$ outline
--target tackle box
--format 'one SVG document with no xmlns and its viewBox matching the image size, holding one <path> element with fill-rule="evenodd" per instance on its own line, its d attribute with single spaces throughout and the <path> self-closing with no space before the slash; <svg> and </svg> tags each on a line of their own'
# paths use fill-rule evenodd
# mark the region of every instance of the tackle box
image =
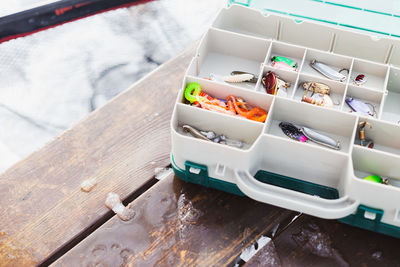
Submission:
<svg viewBox="0 0 400 267">
<path fill-rule="evenodd" d="M 336 219 L 352 225 L 400 238 L 400 39 L 389 36 L 378 36 L 368 33 L 313 21 L 302 21 L 280 14 L 265 14 L 239 4 L 221 10 L 211 27 L 203 37 L 187 70 L 174 109 L 171 122 L 172 145 L 171 162 L 176 175 L 182 180 L 240 195 L 245 195 L 258 201 L 327 219 Z M 267 120 L 263 123 L 207 110 L 185 103 L 184 91 L 187 85 L 193 82 L 199 83 L 203 91 L 216 98 L 226 99 L 228 95 L 240 96 L 253 106 L 259 106 L 268 112 Z M 287 137 L 278 126 L 283 121 L 311 128 L 340 142 L 341 150 L 335 150 L 310 142 L 302 143 Z M 304 91 L 301 84 L 309 81 L 324 83 L 331 88 L 331 98 L 337 104 L 332 109 L 301 102 Z M 182 132 L 182 125 L 190 125 L 198 129 L 222 134 L 232 139 L 243 141 L 244 147 L 238 148 L 199 139 Z M 291 84 L 285 97 L 268 95 L 260 79 L 268 72 L 272 71 Z M 210 74 L 229 75 L 234 70 L 255 73 L 258 77 L 257 83 L 228 83 L 210 80 Z M 342 82 L 328 79 L 310 66 L 312 60 L 320 61 L 336 70 L 344 68 L 349 70 L 346 80 Z M 353 97 L 374 105 L 377 113 L 375 117 L 352 112 L 345 102 L 346 97 Z M 297 71 L 276 69 L 271 66 L 272 56 L 283 56 L 298 62 Z M 373 128 L 365 127 L 365 135 L 374 141 L 374 149 L 359 145 L 360 122 L 368 122 Z M 391 179 L 389 185 L 363 180 L 372 174 Z M 354 84 L 353 80 L 359 73 L 367 76 L 367 82 L 361 85 Z"/>
</svg>

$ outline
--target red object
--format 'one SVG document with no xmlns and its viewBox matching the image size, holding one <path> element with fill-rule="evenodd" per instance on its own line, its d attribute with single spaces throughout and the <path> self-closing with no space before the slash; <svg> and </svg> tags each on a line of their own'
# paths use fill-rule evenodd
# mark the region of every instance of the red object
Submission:
<svg viewBox="0 0 400 267">
<path fill-rule="evenodd" d="M 38 32 L 57 27 L 66 23 L 89 17 L 98 14 L 121 8 L 126 8 L 132 6 L 152 1 L 150 0 L 143 0 L 131 1 L 128 3 L 120 4 L 107 0 L 103 1 L 103 5 L 112 6 L 103 9 L 100 4 L 100 0 L 96 1 L 93 0 L 67 6 L 56 8 L 49 13 L 48 9 L 47 5 L 37 8 L 1 18 L 3 27 L 0 30 L 0 43 L 21 37 L 24 37 Z M 36 20 L 36 26 L 32 26 L 31 19 Z M 17 32 L 21 33 L 13 34 L 9 32 Z M 41 13 L 41 9 L 47 9 Z M 54 18 L 54 13 L 58 17 Z M 49 4 L 48 6 L 51 6 L 55 4 Z M 60 1 L 61 5 L 64 1 Z M 54 3 L 58 4 L 59 2 Z"/>
</svg>

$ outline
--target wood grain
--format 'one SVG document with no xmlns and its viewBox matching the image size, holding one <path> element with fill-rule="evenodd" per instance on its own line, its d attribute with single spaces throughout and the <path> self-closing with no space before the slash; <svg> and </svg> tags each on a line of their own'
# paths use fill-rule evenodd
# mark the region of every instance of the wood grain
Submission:
<svg viewBox="0 0 400 267">
<path fill-rule="evenodd" d="M 232 265 L 244 249 L 256 241 L 260 236 L 270 232 L 275 225 L 283 220 L 293 217 L 295 213 L 258 202 L 246 197 L 240 197 L 215 190 L 184 182 L 172 175 L 159 182 L 131 203 L 130 207 L 136 211 L 136 216 L 130 222 L 124 222 L 115 216 L 53 264 L 56 266 L 150 266 L 219 266 Z"/>
<path fill-rule="evenodd" d="M 106 194 L 111 191 L 117 192 L 123 199 L 154 177 L 154 168 L 168 165 L 170 149 L 170 119 L 177 93 L 181 86 L 183 75 L 194 53 L 196 45 L 193 45 L 180 55 L 167 63 L 98 110 L 56 139 L 14 166 L 0 177 L 0 265 L 13 266 L 31 265 L 42 261 L 67 242 L 92 225 L 109 211 L 104 205 Z M 79 190 L 82 180 L 94 177 L 97 179 L 98 184 L 89 194 Z"/>
</svg>

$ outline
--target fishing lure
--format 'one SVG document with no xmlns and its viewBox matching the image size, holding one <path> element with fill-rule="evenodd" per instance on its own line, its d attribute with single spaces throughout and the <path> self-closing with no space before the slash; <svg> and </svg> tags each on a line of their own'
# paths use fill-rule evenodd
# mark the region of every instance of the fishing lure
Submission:
<svg viewBox="0 0 400 267">
<path fill-rule="evenodd" d="M 209 141 L 211 141 L 212 140 L 208 138 L 199 131 L 193 127 L 189 125 L 183 125 L 182 127 L 184 131 L 184 132 L 188 132 L 189 133 L 194 137 L 204 140 Z"/>
<path fill-rule="evenodd" d="M 340 72 L 346 71 L 348 74 L 349 70 L 347 69 L 342 69 L 338 71 L 336 71 L 327 65 L 323 63 L 319 62 L 314 59 L 310 63 L 311 67 L 313 68 L 320 73 L 328 78 L 336 81 L 340 81 L 342 82 L 346 80 L 347 76 L 344 75 Z"/>
<path fill-rule="evenodd" d="M 233 105 L 220 100 L 216 98 L 213 98 L 207 94 L 201 91 L 201 88 L 200 84 L 194 82 L 187 85 L 185 89 L 184 95 L 186 100 L 188 100 L 191 104 L 199 106 L 204 109 L 221 113 L 231 115 L 236 115 Z"/>
<path fill-rule="evenodd" d="M 268 114 L 264 109 L 257 107 L 250 107 L 243 99 L 234 97 L 233 95 L 229 95 L 227 98 L 227 103 L 232 103 L 236 112 L 240 115 L 250 120 L 261 122 L 265 122 L 266 119 Z"/>
<path fill-rule="evenodd" d="M 368 126 L 372 129 L 372 125 L 369 123 L 365 121 L 359 123 L 359 135 L 360 143 L 358 143 L 362 146 L 367 147 L 372 149 L 374 147 L 374 143 L 373 140 L 366 138 L 365 131 L 365 127 Z"/>
<path fill-rule="evenodd" d="M 243 142 L 237 140 L 229 139 L 226 136 L 222 135 L 218 135 L 211 131 L 204 131 L 198 130 L 195 128 L 189 125 L 183 125 L 182 127 L 184 131 L 185 132 L 190 133 L 193 137 L 212 142 L 226 145 L 234 147 L 241 148 L 243 147 Z"/>
<path fill-rule="evenodd" d="M 371 104 L 370 103 L 366 103 L 360 100 L 352 98 L 353 97 L 346 97 L 345 101 L 350 108 L 355 112 L 359 112 L 373 117 L 376 115 L 375 107 Z M 372 111 L 371 109 L 372 106 Z"/>
<path fill-rule="evenodd" d="M 304 82 L 302 85 L 304 90 L 309 91 L 315 93 L 327 94 L 328 95 L 330 94 L 330 90 L 331 90 L 329 86 L 325 84 L 317 82 Z"/>
<path fill-rule="evenodd" d="M 301 85 L 305 90 L 304 95 L 303 93 L 302 101 L 308 103 L 326 107 L 331 108 L 334 106 L 334 104 L 330 96 L 329 95 L 331 90 L 329 86 L 325 84 L 317 82 L 305 82 Z M 308 92 L 312 92 L 311 96 L 308 96 Z M 335 103 L 335 105 L 337 105 L 341 104 L 339 103 Z"/>
<path fill-rule="evenodd" d="M 370 175 L 366 177 L 362 180 L 364 180 L 377 183 L 388 185 L 389 183 L 389 179 L 384 179 L 377 175 Z"/>
<path fill-rule="evenodd" d="M 277 69 L 292 71 L 297 71 L 297 69 L 292 67 L 287 64 L 283 62 L 277 62 L 273 61 L 271 64 L 271 66 Z"/>
<path fill-rule="evenodd" d="M 225 82 L 230 82 L 235 83 L 244 82 L 257 83 L 258 78 L 253 74 L 248 72 L 238 71 L 232 71 L 230 76 L 225 76 L 224 79 Z"/>
<path fill-rule="evenodd" d="M 312 96 L 308 96 L 305 94 L 303 95 L 302 100 L 304 102 L 312 104 L 329 108 L 333 108 L 334 104 L 332 100 L 329 95 L 319 93 L 317 94 L 313 94 Z"/>
<path fill-rule="evenodd" d="M 271 59 L 272 63 L 274 63 L 281 62 L 286 64 L 292 68 L 295 69 L 297 68 L 297 63 L 290 59 L 282 56 L 273 56 Z"/>
<path fill-rule="evenodd" d="M 291 123 L 286 122 L 282 122 L 278 125 L 282 130 L 284 134 L 293 139 L 301 142 L 305 142 L 309 140 L 320 145 L 321 145 L 334 149 L 339 150 L 340 148 L 340 142 L 335 140 L 331 138 L 306 127 L 299 128 L 294 125 Z"/>
<path fill-rule="evenodd" d="M 367 80 L 366 76 L 364 74 L 360 74 L 355 77 L 353 83 L 354 81 L 354 84 L 359 86 L 365 83 Z"/>
<path fill-rule="evenodd" d="M 306 138 L 313 142 L 333 149 L 340 150 L 340 142 L 333 139 L 327 136 L 317 132 L 309 128 L 303 127 L 299 130 L 306 136 Z"/>
<path fill-rule="evenodd" d="M 215 98 L 211 100 L 202 98 L 198 94 L 196 97 L 198 103 L 200 107 L 204 109 L 221 113 L 229 115 L 236 115 L 236 112 L 232 103 L 225 103 Z"/>
<path fill-rule="evenodd" d="M 307 137 L 294 125 L 291 123 L 285 122 L 281 122 L 280 121 L 279 126 L 285 135 L 292 139 L 302 142 L 306 142 L 307 141 Z"/>
<path fill-rule="evenodd" d="M 268 71 L 264 77 L 262 78 L 262 82 L 268 94 L 277 95 L 286 97 L 287 95 L 287 91 L 286 89 L 290 87 L 290 83 L 285 82 L 284 80 L 280 79 L 278 75 L 271 71 Z"/>
<path fill-rule="evenodd" d="M 239 75 L 235 75 L 225 76 L 223 81 L 233 83 L 250 82 L 253 78 L 254 80 L 254 75 L 250 74 L 237 74 Z"/>
<path fill-rule="evenodd" d="M 196 96 L 200 94 L 201 90 L 201 85 L 195 82 L 191 82 L 193 83 L 188 84 L 186 88 L 185 87 L 184 95 L 186 99 L 187 100 L 191 103 L 193 103 L 197 101 L 197 100 Z"/>
</svg>

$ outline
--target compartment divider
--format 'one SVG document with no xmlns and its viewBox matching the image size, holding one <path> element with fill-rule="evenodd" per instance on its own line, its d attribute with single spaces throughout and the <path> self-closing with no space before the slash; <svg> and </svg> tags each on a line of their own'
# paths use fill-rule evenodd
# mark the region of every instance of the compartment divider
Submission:
<svg viewBox="0 0 400 267">
<path fill-rule="evenodd" d="M 266 38 L 259 36 L 251 35 L 234 31 L 229 30 L 216 27 L 211 26 L 209 29 L 215 30 L 217 31 L 224 32 L 248 38 L 253 38 L 262 40 L 267 41 L 271 41 L 271 39 Z"/>
<path fill-rule="evenodd" d="M 254 88 L 254 90 L 258 91 L 258 89 L 261 85 L 262 87 L 261 83 L 263 76 L 264 63 L 261 63 L 258 77 L 257 82 Z"/>
<path fill-rule="evenodd" d="M 400 155 L 398 154 L 393 153 L 381 150 L 376 149 L 372 149 L 368 148 L 355 144 L 353 146 L 357 149 L 359 149 L 363 151 L 366 151 L 380 155 L 383 155 L 395 158 L 396 161 L 399 162 L 400 162 Z"/>
<path fill-rule="evenodd" d="M 386 91 L 384 92 L 383 93 L 382 100 L 380 105 L 379 112 L 377 119 L 381 120 L 383 113 L 385 102 L 388 95 L 387 91 Z"/>
<path fill-rule="evenodd" d="M 390 72 L 392 68 L 392 67 L 390 64 L 387 69 L 387 70 L 384 83 L 383 91 L 385 92 L 389 89 L 387 89 L 388 85 L 388 83 Z"/>
<path fill-rule="evenodd" d="M 302 59 L 301 66 L 299 68 L 298 72 L 299 74 L 303 72 L 304 64 L 306 59 L 306 55 L 308 54 L 309 49 L 307 48 L 305 48 L 305 51 Z"/>
<path fill-rule="evenodd" d="M 381 119 L 383 114 L 384 107 L 385 105 L 386 99 L 388 96 L 388 86 L 389 78 L 392 67 L 390 64 L 387 69 L 387 71 L 384 83 L 384 89 L 383 87 L 384 94 L 382 99 L 380 108 L 379 113 L 378 119 Z"/>
<path fill-rule="evenodd" d="M 272 47 L 274 44 L 275 43 L 276 43 L 273 39 L 271 42 L 265 58 L 263 63 L 265 67 L 266 66 L 268 65 L 268 61 L 271 55 Z"/>
<path fill-rule="evenodd" d="M 263 130 L 263 134 L 266 134 L 268 132 L 269 128 L 271 125 L 273 119 L 271 118 L 273 118 L 274 110 L 275 103 L 277 98 L 274 97 L 274 98 L 270 107 L 267 118 L 264 124 L 265 124 Z"/>
<path fill-rule="evenodd" d="M 348 154 L 350 160 L 351 158 L 351 156 L 353 152 L 353 149 L 354 147 L 357 134 L 359 119 L 358 117 L 355 121 L 355 123 L 353 131 L 351 138 L 352 141 L 350 142 Z"/>
<path fill-rule="evenodd" d="M 348 89 L 350 82 L 350 78 L 353 70 L 354 58 L 352 58 L 351 64 L 349 69 L 348 76 L 346 83 L 346 84 L 343 97 L 341 102 L 340 109 L 341 110 L 343 110 L 344 104 L 345 106 L 345 101 L 347 94 Z"/>
<path fill-rule="evenodd" d="M 305 53 L 304 51 L 303 57 L 301 62 L 297 73 L 297 77 L 295 82 L 293 91 L 291 96 L 290 99 L 294 99 L 294 96 L 297 89 L 299 85 L 300 74 L 302 69 L 305 62 L 306 56 L 308 50 L 309 49 L 305 48 Z"/>
</svg>

